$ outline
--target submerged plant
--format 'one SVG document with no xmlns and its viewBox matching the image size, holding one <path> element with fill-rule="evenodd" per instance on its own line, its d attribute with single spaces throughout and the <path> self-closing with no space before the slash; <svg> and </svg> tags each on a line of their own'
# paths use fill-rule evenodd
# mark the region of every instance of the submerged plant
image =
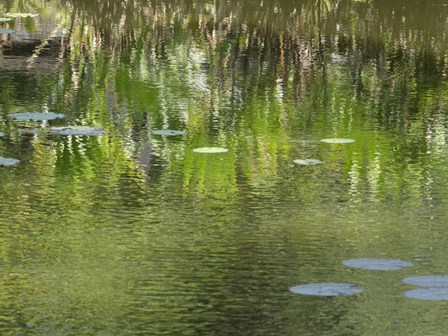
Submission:
<svg viewBox="0 0 448 336">
<path fill-rule="evenodd" d="M 88 126 L 68 126 L 64 127 L 53 127 L 49 129 L 50 132 L 56 134 L 70 136 L 68 135 L 79 136 L 98 136 L 103 135 L 107 132 L 101 128 L 92 127 Z"/>
<path fill-rule="evenodd" d="M 406 261 L 401 260 L 387 259 L 363 258 L 359 259 L 351 259 L 343 261 L 343 265 L 350 267 L 363 269 L 368 270 L 379 270 L 383 271 L 394 270 L 399 270 L 405 267 L 410 267 L 415 266 L 411 263 Z"/>
<path fill-rule="evenodd" d="M 162 129 L 160 130 L 156 130 L 152 131 L 152 134 L 156 135 L 171 136 L 184 135 L 185 133 L 185 131 L 176 130 L 166 129 Z"/>
<path fill-rule="evenodd" d="M 321 283 L 307 284 L 295 286 L 288 289 L 293 293 L 305 295 L 324 296 L 352 295 L 362 293 L 363 289 L 357 285 L 353 284 L 343 283 L 330 283 Z"/>
</svg>

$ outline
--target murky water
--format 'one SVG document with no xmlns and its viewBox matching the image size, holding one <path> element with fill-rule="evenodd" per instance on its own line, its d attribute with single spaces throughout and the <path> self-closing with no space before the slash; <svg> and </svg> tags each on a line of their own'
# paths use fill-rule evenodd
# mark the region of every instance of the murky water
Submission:
<svg viewBox="0 0 448 336">
<path fill-rule="evenodd" d="M 3 1 L 0 13 L 33 13 L 39 16 L 19 17 L 0 23 L 0 103 L 0 156 L 21 160 L 16 166 L 0 167 L 0 334 L 10 335 L 446 335 L 448 307 L 445 302 L 412 300 L 403 294 L 412 287 L 401 280 L 411 275 L 448 274 L 447 254 L 448 238 L 448 45 L 447 34 L 448 6 L 424 1 L 261 1 L 110 1 Z M 356 296 L 319 297 L 296 295 L 288 290 L 294 285 L 325 282 L 346 282 L 361 285 L 366 291 Z M 404 259 L 415 264 L 412 268 L 386 272 L 355 269 L 341 265 L 345 259 L 366 258 Z M 48 132 L 49 127 L 92 126 L 108 132 L 100 136 L 66 136 Z M 13 112 L 51 112 L 64 114 L 66 118 L 47 121 L 16 121 L 7 116 Z M 192 151 L 200 147 L 224 147 L 225 153 L 203 154 Z M 351 138 L 355 143 L 329 144 L 319 141 L 328 138 Z M 318 159 L 324 163 L 307 166 L 293 164 L 296 159 Z M 161 129 L 182 130 L 185 134 L 170 136 L 152 134 Z"/>
</svg>

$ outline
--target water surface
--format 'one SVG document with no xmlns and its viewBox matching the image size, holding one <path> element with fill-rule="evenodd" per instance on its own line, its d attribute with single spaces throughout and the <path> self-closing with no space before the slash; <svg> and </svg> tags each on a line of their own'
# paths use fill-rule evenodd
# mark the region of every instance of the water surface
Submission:
<svg viewBox="0 0 448 336">
<path fill-rule="evenodd" d="M 447 274 L 446 253 L 448 226 L 448 131 L 447 30 L 448 6 L 422 1 L 282 1 L 115 1 L 37 0 L 32 2 L 11 1 L 0 4 L 0 14 L 26 12 L 40 15 L 0 23 L 0 28 L 15 30 L 14 34 L 0 34 L 0 132 L 0 156 L 19 159 L 19 165 L 0 168 L 0 334 L 6 335 L 445 335 L 447 304 L 414 300 L 403 296 L 410 286 L 402 283 L 402 278 L 427 274 Z M 295 285 L 326 282 L 357 283 L 366 292 L 350 297 L 309 297 L 291 293 L 288 289 Z M 349 269 L 341 261 L 359 258 L 403 259 L 416 266 L 389 272 Z M 107 132 L 100 136 L 67 136 L 49 133 L 48 128 L 80 125 L 101 128 Z M 7 114 L 45 111 L 64 114 L 65 118 L 48 121 L 16 121 Z M 226 153 L 206 154 L 192 151 L 203 146 L 228 148 Z M 328 138 L 351 138 L 354 143 L 330 144 L 319 141 Z M 324 163 L 310 166 L 295 165 L 297 159 L 319 159 Z M 164 129 L 186 131 L 173 137 L 152 132 Z"/>
</svg>

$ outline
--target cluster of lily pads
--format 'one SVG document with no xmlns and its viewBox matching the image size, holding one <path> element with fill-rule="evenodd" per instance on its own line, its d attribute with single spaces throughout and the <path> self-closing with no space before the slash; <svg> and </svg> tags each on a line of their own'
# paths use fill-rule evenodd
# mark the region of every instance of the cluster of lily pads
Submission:
<svg viewBox="0 0 448 336">
<path fill-rule="evenodd" d="M 228 152 L 228 148 L 216 147 L 202 147 L 193 149 L 194 152 L 199 153 L 205 153 L 209 154 L 220 153 L 224 153 Z M 184 135 L 185 131 L 174 130 L 168 129 L 163 129 L 161 130 L 155 130 L 151 133 L 156 135 L 171 136 Z M 329 138 L 327 139 L 322 139 L 321 142 L 332 144 L 341 144 L 352 143 L 356 140 L 345 138 Z M 294 163 L 302 165 L 314 165 L 323 163 L 323 161 L 316 159 L 298 159 L 293 161 Z"/>
<path fill-rule="evenodd" d="M 402 280 L 404 283 L 420 287 L 415 289 L 409 290 L 404 293 L 405 297 L 422 300 L 443 301 L 448 301 L 448 275 L 425 275 L 421 276 L 408 277 Z M 362 293 L 365 290 L 359 285 L 347 283 L 339 283 L 330 282 L 326 283 L 317 283 L 298 285 L 290 288 L 290 291 L 297 294 L 319 296 L 328 296 L 353 295 Z M 345 266 L 367 270 L 386 271 L 401 270 L 402 268 L 414 266 L 413 263 L 401 260 L 387 259 L 362 258 L 360 259 L 349 259 L 342 262 Z"/>
<path fill-rule="evenodd" d="M 46 129 L 50 133 L 69 136 L 69 135 L 78 136 L 97 136 L 102 135 L 106 132 L 103 129 L 95 127 L 85 126 L 64 126 L 62 127 L 50 127 Z M 8 114 L 7 116 L 12 119 L 19 121 L 47 121 L 62 118 L 64 118 L 64 115 L 52 112 L 25 112 L 23 113 L 16 113 Z M 0 157 L 0 166 L 12 166 L 17 164 L 21 161 L 13 158 L 8 158 Z M 0 132 L 0 136 L 4 136 L 4 132 Z"/>
<path fill-rule="evenodd" d="M 429 300 L 448 300 L 448 276 L 440 275 L 428 275 L 404 278 L 403 283 L 424 287 L 405 292 L 405 296 L 416 299 Z M 329 282 L 327 283 L 316 283 L 299 285 L 290 288 L 291 292 L 304 295 L 327 296 L 350 295 L 359 294 L 365 290 L 358 285 L 346 283 L 337 283 Z M 410 267 L 415 266 L 410 262 L 398 260 L 362 258 L 360 259 L 350 259 L 343 262 L 344 265 L 349 267 L 370 270 L 384 271 L 399 270 L 405 267 Z M 218 147 L 200 147 L 192 150 L 197 153 L 225 153 L 229 149 Z M 162 129 L 160 130 L 154 130 L 151 134 L 166 136 L 173 136 L 184 135 L 185 131 L 172 130 L 168 129 Z M 352 143 L 356 140 L 344 138 L 328 138 L 320 141 L 331 144 L 343 144 Z M 322 163 L 324 162 L 316 159 L 297 159 L 293 163 L 305 165 L 313 165 Z"/>
<path fill-rule="evenodd" d="M 45 131 L 55 134 L 69 136 L 100 136 L 107 132 L 101 128 L 86 126 L 65 126 L 61 127 L 53 127 L 45 128 Z M 20 121 L 47 121 L 65 117 L 63 116 L 65 115 L 52 112 L 26 112 L 22 113 L 16 113 L 8 114 L 9 118 Z M 214 147 L 201 147 L 193 149 L 194 152 L 199 153 L 213 154 L 214 153 L 223 153 L 228 152 L 228 148 Z M 186 131 L 166 129 L 161 129 L 157 130 L 153 130 L 151 134 L 165 136 L 175 136 L 184 135 Z M 0 157 L 0 166 L 13 166 L 20 162 L 18 159 Z M 0 132 L 0 137 L 4 136 L 4 132 Z M 33 130 L 30 132 L 38 132 Z"/>
<path fill-rule="evenodd" d="M 51 127 L 47 129 L 50 133 L 62 135 L 85 136 L 95 136 L 102 135 L 106 132 L 103 129 L 89 126 L 65 126 L 63 127 Z M 25 113 L 16 113 L 10 114 L 7 116 L 15 120 L 42 121 L 46 121 L 64 117 L 65 115 L 51 112 L 29 112 Z M 224 153 L 228 152 L 228 148 L 218 147 L 199 147 L 192 150 L 196 153 L 209 154 Z M 161 129 L 157 130 L 153 130 L 151 134 L 165 136 L 177 136 L 184 135 L 186 131 L 167 129 Z M 321 141 L 325 143 L 340 144 L 351 143 L 356 140 L 343 138 L 330 138 L 321 140 Z M 323 163 L 323 161 L 315 159 L 299 159 L 294 161 L 294 163 L 304 165 L 314 165 Z M 19 161 L 15 159 L 0 157 L 0 166 L 8 166 L 17 164 Z M 5 134 L 0 134 L 1 137 Z"/>
<path fill-rule="evenodd" d="M 344 138 L 328 138 L 326 139 L 322 139 L 321 142 L 331 144 L 346 144 L 355 142 L 355 140 L 354 139 Z M 316 165 L 324 163 L 325 162 L 318 159 L 297 159 L 293 161 L 295 164 L 302 165 L 308 165 L 308 166 L 312 165 Z"/>
</svg>

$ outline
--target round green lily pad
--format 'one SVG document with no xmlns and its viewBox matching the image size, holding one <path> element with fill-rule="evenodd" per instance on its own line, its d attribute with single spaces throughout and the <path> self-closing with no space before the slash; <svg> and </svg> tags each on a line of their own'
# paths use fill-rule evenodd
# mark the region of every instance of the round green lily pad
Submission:
<svg viewBox="0 0 448 336">
<path fill-rule="evenodd" d="M 394 270 L 399 270 L 404 267 L 410 267 L 414 266 L 412 263 L 401 260 L 384 259 L 364 258 L 359 259 L 351 259 L 343 261 L 343 265 L 350 267 L 363 269 L 368 270 L 379 270 L 383 271 Z"/>
<path fill-rule="evenodd" d="M 428 288 L 421 288 L 410 290 L 405 292 L 404 295 L 409 298 L 421 300 L 438 301 L 448 301 L 448 287 L 432 287 Z"/>
<path fill-rule="evenodd" d="M 315 283 L 313 284 L 308 284 L 295 286 L 288 289 L 293 293 L 305 295 L 324 296 L 354 295 L 358 294 L 363 292 L 363 289 L 357 285 L 345 283 Z"/>
<path fill-rule="evenodd" d="M 8 17 L 15 18 L 19 17 L 23 18 L 28 17 L 36 17 L 40 14 L 28 13 L 6 13 L 5 16 Z"/>
<path fill-rule="evenodd" d="M 98 136 L 102 135 L 106 133 L 106 131 L 101 128 L 92 127 L 88 126 L 68 126 L 66 127 L 54 127 L 50 128 L 50 132 L 56 134 L 70 136 L 68 135 L 77 136 Z"/>
<path fill-rule="evenodd" d="M 10 158 L 8 158 L 0 157 L 0 166 L 13 166 L 19 163 L 20 161 L 16 159 Z"/>
<path fill-rule="evenodd" d="M 448 287 L 448 276 L 446 275 L 426 275 L 424 276 L 417 276 L 405 278 L 403 281 L 404 283 L 423 287 Z"/>
<path fill-rule="evenodd" d="M 23 113 L 17 113 L 9 114 L 8 117 L 17 120 L 31 120 L 38 121 L 51 120 L 59 118 L 64 118 L 64 115 L 51 112 L 42 113 L 40 112 L 27 112 Z"/>
<path fill-rule="evenodd" d="M 228 152 L 228 149 L 224 148 L 216 147 L 203 147 L 201 148 L 197 148 L 193 149 L 194 152 L 199 153 L 211 153 L 209 154 L 218 153 L 223 153 Z"/>
<path fill-rule="evenodd" d="M 297 159 L 293 161 L 295 164 L 304 165 L 313 165 L 322 164 L 323 162 L 323 161 L 316 159 Z"/>
<path fill-rule="evenodd" d="M 355 141 L 354 139 L 344 138 L 329 138 L 327 139 L 322 139 L 321 142 L 333 144 L 344 144 L 356 142 Z"/>
<path fill-rule="evenodd" d="M 16 31 L 14 30 L 8 29 L 4 29 L 0 28 L 0 34 L 12 34 Z"/>
<path fill-rule="evenodd" d="M 176 130 L 166 129 L 162 129 L 160 130 L 156 130 L 152 131 L 152 134 L 159 135 L 167 136 L 171 136 L 184 135 L 185 133 L 185 131 Z"/>
</svg>

